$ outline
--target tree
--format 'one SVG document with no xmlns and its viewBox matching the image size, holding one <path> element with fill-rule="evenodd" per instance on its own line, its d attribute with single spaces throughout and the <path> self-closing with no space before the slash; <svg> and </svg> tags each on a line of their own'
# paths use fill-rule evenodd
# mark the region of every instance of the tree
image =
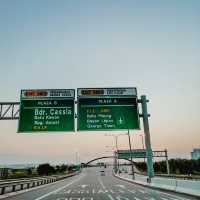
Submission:
<svg viewBox="0 0 200 200">
<path fill-rule="evenodd" d="M 30 176 L 32 175 L 32 169 L 31 168 L 27 168 L 27 175 Z"/>
<path fill-rule="evenodd" d="M 55 173 L 55 171 L 54 166 L 53 168 L 50 164 L 46 163 L 44 164 L 42 164 L 38 166 L 37 171 L 39 175 L 49 175 Z"/>
</svg>

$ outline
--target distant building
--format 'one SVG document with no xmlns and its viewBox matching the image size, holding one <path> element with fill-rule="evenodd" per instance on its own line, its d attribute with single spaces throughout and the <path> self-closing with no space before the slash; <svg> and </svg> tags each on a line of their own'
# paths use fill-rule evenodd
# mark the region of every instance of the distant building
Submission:
<svg viewBox="0 0 200 200">
<path fill-rule="evenodd" d="M 191 158 L 194 160 L 200 159 L 200 148 L 194 148 L 192 152 L 191 153 Z"/>
</svg>

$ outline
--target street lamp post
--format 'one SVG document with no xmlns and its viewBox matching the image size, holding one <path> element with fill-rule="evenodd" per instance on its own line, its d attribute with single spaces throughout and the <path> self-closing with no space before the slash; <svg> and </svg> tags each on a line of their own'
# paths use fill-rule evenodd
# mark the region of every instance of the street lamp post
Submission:
<svg viewBox="0 0 200 200">
<path fill-rule="evenodd" d="M 117 170 L 117 165 L 116 152 L 116 147 L 114 146 L 105 146 L 106 148 L 110 148 L 112 149 L 104 152 L 110 152 L 108 153 L 112 152 L 114 157 L 113 164 L 113 168 L 116 174 Z"/>
<path fill-rule="evenodd" d="M 104 136 L 110 136 L 114 137 L 115 143 L 116 152 L 118 152 L 119 148 L 118 150 L 118 136 L 122 136 L 126 134 L 120 134 L 116 135 L 112 134 L 107 134 Z M 117 171 L 119 171 L 119 166 L 118 153 L 116 153 L 115 156 L 116 157 Z"/>
<path fill-rule="evenodd" d="M 134 166 L 133 164 L 132 151 L 131 143 L 129 130 L 128 128 L 128 132 L 129 146 L 130 151 L 131 157 L 130 155 L 131 161 L 132 176 L 133 180 L 135 179 Z"/>
<path fill-rule="evenodd" d="M 116 151 L 117 153 L 119 149 L 118 148 L 118 136 L 116 135 L 114 136 L 115 140 Z M 117 168 L 118 174 L 120 169 L 119 170 L 119 165 L 118 152 L 116 156 L 117 160 Z"/>
<path fill-rule="evenodd" d="M 142 147 L 144 151 L 145 149 L 144 144 L 143 135 L 140 135 L 140 136 L 142 140 Z M 145 157 L 144 159 L 144 164 L 145 162 Z"/>
</svg>

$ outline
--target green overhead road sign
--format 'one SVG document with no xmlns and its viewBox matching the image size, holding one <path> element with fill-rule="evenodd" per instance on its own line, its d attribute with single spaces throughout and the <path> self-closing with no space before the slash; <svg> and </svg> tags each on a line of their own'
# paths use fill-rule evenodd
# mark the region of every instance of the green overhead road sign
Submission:
<svg viewBox="0 0 200 200">
<path fill-rule="evenodd" d="M 22 90 L 20 100 L 20 111 L 18 128 L 18 132 L 37 132 L 58 131 L 74 131 L 74 106 L 75 90 L 71 89 L 49 89 L 45 90 L 44 89 L 40 90 Z"/>
<path fill-rule="evenodd" d="M 124 158 L 128 159 L 132 157 L 133 158 L 146 158 L 146 150 L 142 149 L 135 149 L 131 151 L 129 150 L 118 150 L 117 152 L 118 158 Z"/>
<path fill-rule="evenodd" d="M 139 122 L 139 118 L 137 100 L 137 93 L 136 88 L 87 88 L 85 89 L 80 87 L 77 91 L 78 101 L 78 130 L 88 131 L 103 130 L 110 130 L 133 129 L 140 129 Z"/>
</svg>

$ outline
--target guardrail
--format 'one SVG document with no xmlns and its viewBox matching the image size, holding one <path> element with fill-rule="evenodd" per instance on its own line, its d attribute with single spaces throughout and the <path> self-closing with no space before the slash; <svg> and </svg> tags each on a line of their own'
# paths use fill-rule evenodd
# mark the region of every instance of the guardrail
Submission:
<svg viewBox="0 0 200 200">
<path fill-rule="evenodd" d="M 194 180 L 199 181 L 200 180 L 200 176 L 196 176 L 184 175 L 177 175 L 171 174 L 173 175 L 163 174 L 155 174 L 156 177 L 163 177 L 177 179 L 190 180 Z"/>
<path fill-rule="evenodd" d="M 176 179 L 191 180 L 198 181 L 200 180 L 200 176 L 196 175 L 197 176 L 191 175 L 183 175 L 169 174 L 159 174 L 155 173 L 155 177 L 162 177 Z M 147 173 L 141 172 L 133 172 L 136 174 L 140 175 L 147 176 Z"/>
<path fill-rule="evenodd" d="M 77 174 L 77 173 L 78 172 L 67 175 L 61 176 L 54 176 L 38 178 L 34 178 L 25 180 L 15 181 L 10 181 L 0 182 L 0 195 L 2 195 L 8 193 L 19 191 L 25 189 L 27 189 L 42 185 L 55 182 L 73 176 Z"/>
<path fill-rule="evenodd" d="M 114 175 L 115 176 L 121 179 L 125 180 L 129 182 L 136 183 L 145 186 L 149 187 L 166 191 L 170 191 L 177 192 L 183 194 L 191 195 L 196 197 L 200 197 L 200 189 L 199 191 L 200 185 L 200 181 L 189 180 L 185 180 L 177 178 L 159 177 L 155 177 L 151 179 L 151 183 L 147 182 L 147 176 L 135 176 L 135 180 L 132 179 L 132 175 L 131 177 L 130 174 L 117 174 L 113 173 Z"/>
</svg>

